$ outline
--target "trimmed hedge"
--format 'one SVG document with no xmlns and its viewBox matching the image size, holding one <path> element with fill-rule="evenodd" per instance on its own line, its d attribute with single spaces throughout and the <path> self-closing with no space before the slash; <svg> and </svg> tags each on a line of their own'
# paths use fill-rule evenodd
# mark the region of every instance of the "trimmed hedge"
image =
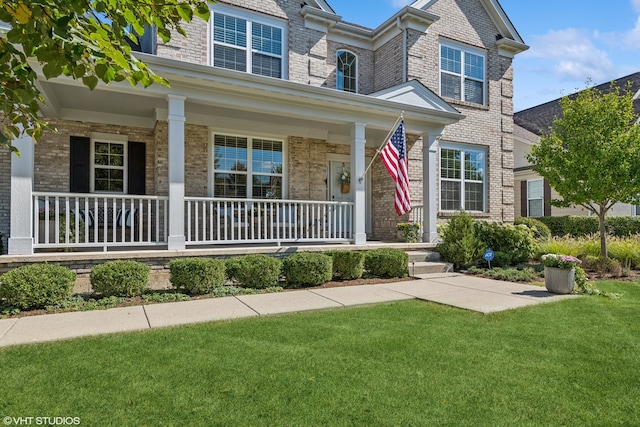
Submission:
<svg viewBox="0 0 640 427">
<path fill-rule="evenodd" d="M 169 265 L 170 271 L 170 279 L 173 286 L 178 289 L 183 289 L 188 293 L 192 295 L 198 295 L 210 293 L 217 287 L 224 285 L 225 275 L 225 263 L 223 260 L 208 258 L 183 258 L 172 260 Z"/>
<path fill-rule="evenodd" d="M 333 260 L 333 276 L 338 279 L 345 280 L 351 280 L 360 278 L 363 275 L 365 254 L 359 251 L 341 250 L 334 250 L 330 251 L 326 251 L 325 254 L 331 256 Z"/>
<path fill-rule="evenodd" d="M 59 305 L 71 296 L 76 278 L 76 273 L 65 267 L 53 264 L 33 264 L 16 268 L 5 273 L 0 278 L 0 298 L 4 298 L 6 304 L 23 310 L 43 308 L 54 305 Z"/>
<path fill-rule="evenodd" d="M 281 274 L 282 264 L 282 260 L 263 254 L 251 254 L 239 257 L 237 264 L 231 264 L 235 270 L 234 275 L 235 279 L 245 287 L 259 289 L 276 286 L 277 285 Z"/>
<path fill-rule="evenodd" d="M 599 222 L 597 217 L 593 216 L 562 216 L 558 217 L 542 217 L 538 219 L 549 227 L 553 236 L 560 237 L 567 235 L 574 237 L 584 237 L 593 234 L 599 234 Z M 611 216 L 606 218 L 607 234 L 618 237 L 626 237 L 640 234 L 640 217 L 630 216 Z"/>
<path fill-rule="evenodd" d="M 366 271 L 373 276 L 383 278 L 406 277 L 409 271 L 408 264 L 408 254 L 400 250 L 392 248 L 382 248 L 366 251 L 364 265 Z"/>
<path fill-rule="evenodd" d="M 464 269 L 476 265 L 482 256 L 482 252 L 486 247 L 478 237 L 477 227 L 472 216 L 465 212 L 455 213 L 449 220 L 448 223 L 441 226 L 442 236 L 442 243 L 437 247 L 443 261 L 449 262 L 453 263 L 456 269 Z"/>
<path fill-rule="evenodd" d="M 297 288 L 295 287 L 316 286 L 327 282 L 332 279 L 333 267 L 333 262 L 332 257 L 321 253 L 303 252 L 299 252 L 291 255 L 284 259 L 282 271 L 285 277 L 288 287 Z"/>
<path fill-rule="evenodd" d="M 513 225 L 509 224 L 483 221 L 475 222 L 477 238 L 481 241 L 484 248 L 490 248 L 494 251 L 503 253 L 503 266 L 527 262 L 533 256 L 536 246 L 531 229 L 523 225 Z M 510 258 L 510 263 L 504 264 L 505 260 L 504 255 Z"/>
<path fill-rule="evenodd" d="M 106 296 L 129 297 L 140 296 L 148 287 L 150 267 L 142 263 L 130 260 L 116 260 L 107 262 L 95 266 L 91 269 L 90 278 L 91 286 L 94 291 Z"/>
</svg>

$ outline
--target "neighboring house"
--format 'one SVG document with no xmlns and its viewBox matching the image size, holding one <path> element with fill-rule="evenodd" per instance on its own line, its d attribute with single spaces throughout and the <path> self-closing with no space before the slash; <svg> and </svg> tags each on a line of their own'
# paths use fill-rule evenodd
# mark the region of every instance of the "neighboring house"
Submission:
<svg viewBox="0 0 640 427">
<path fill-rule="evenodd" d="M 395 185 L 378 158 L 363 181 L 359 179 L 402 111 L 406 128 L 412 199 L 424 228 L 424 241 L 436 240 L 436 221 L 462 209 L 481 219 L 513 221 L 513 56 L 527 48 L 497 0 L 419 0 L 404 8 L 373 30 L 345 21 L 324 1 L 232 0 L 213 3 L 210 22 L 195 21 L 187 26 L 188 40 L 176 36 L 168 46 L 148 34 L 139 42 L 140 58 L 171 82 L 171 87 L 132 88 L 127 84 L 101 85 L 92 92 L 68 77 L 46 80 L 39 69 L 41 91 L 48 104 L 42 111 L 58 132 L 47 132 L 35 146 L 28 137 L 16 142 L 22 156 L 3 155 L 0 197 L 1 232 L 9 236 L 9 254 L 26 254 L 50 248 L 160 247 L 172 250 L 233 243 L 302 242 L 349 242 L 362 245 L 370 239 L 395 241 L 398 218 L 393 209 Z M 340 185 L 344 173 L 351 176 L 349 185 Z"/>
<path fill-rule="evenodd" d="M 534 144 L 538 144 L 542 135 L 549 131 L 555 119 L 562 117 L 560 98 L 519 112 L 514 114 L 514 158 L 515 200 L 514 207 L 516 217 L 562 216 L 567 215 L 591 215 L 589 211 L 579 206 L 566 208 L 553 207 L 547 202 L 552 199 L 560 199 L 559 195 L 553 190 L 543 178 L 531 170 L 531 165 L 526 158 Z M 624 88 L 630 83 L 630 91 L 635 94 L 634 107 L 636 113 L 640 115 L 640 72 L 615 80 L 614 85 Z M 638 206 L 627 204 L 616 204 L 607 214 L 616 216 L 627 215 L 640 215 L 640 210 Z M 606 92 L 611 88 L 611 81 L 594 87 L 601 91 Z"/>
</svg>

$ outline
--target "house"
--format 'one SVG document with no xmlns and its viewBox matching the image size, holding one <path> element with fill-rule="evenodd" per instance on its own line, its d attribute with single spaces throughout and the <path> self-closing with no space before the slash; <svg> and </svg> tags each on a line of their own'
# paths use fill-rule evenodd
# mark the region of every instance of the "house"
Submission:
<svg viewBox="0 0 640 427">
<path fill-rule="evenodd" d="M 590 215 L 589 211 L 581 207 L 553 207 L 547 202 L 552 199 L 561 199 L 558 195 L 541 176 L 531 170 L 531 165 L 527 160 L 527 156 L 531 151 L 532 146 L 540 142 L 540 137 L 549 130 L 556 118 L 562 117 L 560 98 L 543 104 L 520 111 L 514 114 L 514 145 L 515 217 L 529 217 L 579 215 Z M 640 115 L 640 71 L 613 81 L 615 86 L 623 88 L 630 84 L 629 90 L 635 94 L 634 103 L 634 111 Z M 640 215 L 640 207 L 633 205 L 620 203 L 613 206 L 607 214 L 616 216 L 629 215 Z M 611 82 L 607 82 L 594 87 L 605 93 L 611 89 Z"/>
<path fill-rule="evenodd" d="M 425 242 L 436 241 L 436 222 L 463 208 L 480 219 L 513 221 L 513 56 L 528 49 L 497 0 L 417 0 L 373 29 L 344 21 L 326 1 L 230 0 L 213 3 L 210 22 L 195 21 L 187 26 L 188 40 L 177 36 L 166 46 L 148 31 L 139 44 L 139 56 L 158 74 L 170 80 L 171 87 L 132 88 L 127 84 L 101 85 L 92 92 L 68 77 L 46 80 L 39 69 L 41 90 L 48 104 L 42 111 L 58 132 L 46 132 L 36 145 L 27 137 L 15 142 L 22 154 L 19 158 L 6 152 L 1 160 L 0 231 L 8 237 L 8 253 L 16 255 L 63 248 L 104 250 L 127 247 L 176 250 L 230 244 L 341 242 L 361 245 L 370 240 L 396 240 L 396 223 L 413 218 L 423 223 Z M 413 216 L 398 217 L 393 209 L 395 185 L 375 154 L 402 113 L 406 129 Z M 349 185 L 342 185 L 340 176 L 350 175 Z M 374 162 L 365 177 L 364 173 L 372 158 Z"/>
</svg>

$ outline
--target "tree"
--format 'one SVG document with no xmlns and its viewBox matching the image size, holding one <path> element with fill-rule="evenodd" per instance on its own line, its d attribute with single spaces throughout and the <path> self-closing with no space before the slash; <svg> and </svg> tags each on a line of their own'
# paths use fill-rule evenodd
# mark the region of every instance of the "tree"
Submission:
<svg viewBox="0 0 640 427">
<path fill-rule="evenodd" d="M 581 206 L 598 216 L 601 251 L 601 257 L 607 257 L 605 216 L 615 203 L 637 203 L 640 192 L 640 127 L 633 109 L 633 94 L 627 90 L 623 91 L 612 82 L 607 93 L 591 87 L 578 93 L 575 97 L 564 97 L 560 102 L 564 116 L 555 120 L 548 134 L 542 136 L 540 144 L 533 147 L 527 160 L 533 165 L 532 169 L 547 180 L 551 187 L 555 189 L 562 199 L 549 202 L 555 206 Z"/>
<path fill-rule="evenodd" d="M 37 141 L 48 124 L 39 116 L 40 106 L 44 101 L 37 86 L 38 77 L 33 67 L 37 64 L 42 67 L 42 72 L 47 79 L 63 75 L 81 80 L 89 89 L 94 89 L 100 81 L 107 83 L 127 80 L 134 86 L 140 84 L 146 87 L 153 83 L 168 84 L 166 80 L 154 74 L 147 65 L 132 56 L 128 40 L 134 41 L 153 25 L 163 42 L 169 42 L 174 31 L 186 37 L 181 23 L 192 21 L 194 15 L 205 20 L 209 19 L 208 1 L 193 0 L 0 0 L 0 20 L 8 24 L 11 29 L 0 33 L 0 117 L 1 121 L 0 144 L 16 151 L 10 142 L 25 132 Z"/>
</svg>

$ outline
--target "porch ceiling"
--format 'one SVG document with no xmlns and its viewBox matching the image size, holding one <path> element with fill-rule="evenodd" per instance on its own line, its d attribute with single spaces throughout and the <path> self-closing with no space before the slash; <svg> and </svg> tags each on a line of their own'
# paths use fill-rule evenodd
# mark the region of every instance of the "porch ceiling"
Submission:
<svg viewBox="0 0 640 427">
<path fill-rule="evenodd" d="M 231 132 L 247 132 L 278 136 L 287 135 L 322 139 L 337 143 L 349 143 L 354 122 L 366 124 L 366 138 L 369 145 L 379 146 L 401 111 L 404 111 L 407 132 L 419 134 L 437 132 L 446 125 L 457 122 L 465 116 L 453 109 L 434 104 L 432 98 L 427 102 L 416 102 L 417 98 L 397 97 L 380 97 L 349 93 L 276 79 L 144 55 L 144 59 L 158 73 L 171 81 L 171 88 L 155 84 L 147 88 L 133 88 L 127 83 L 116 83 L 90 91 L 78 82 L 67 78 L 46 81 L 42 79 L 40 85 L 48 105 L 43 111 L 47 117 L 152 128 L 157 120 L 167 120 L 167 94 L 186 96 L 185 111 L 187 123 L 197 124 Z"/>
</svg>

